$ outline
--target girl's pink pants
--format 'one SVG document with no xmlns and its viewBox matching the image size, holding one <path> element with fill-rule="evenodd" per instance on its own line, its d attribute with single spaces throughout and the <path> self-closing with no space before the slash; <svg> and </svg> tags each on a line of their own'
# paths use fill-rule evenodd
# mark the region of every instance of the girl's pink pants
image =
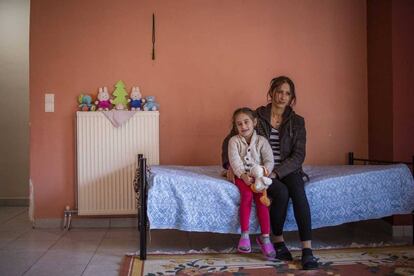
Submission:
<svg viewBox="0 0 414 276">
<path fill-rule="evenodd" d="M 262 193 L 255 193 L 251 190 L 250 186 L 246 185 L 242 179 L 235 177 L 235 184 L 238 188 L 240 192 L 241 199 L 240 200 L 240 223 L 242 232 L 249 232 L 249 222 L 252 204 L 253 197 L 255 202 L 256 207 L 256 211 L 261 229 L 262 234 L 270 234 L 270 223 L 269 212 L 268 207 L 264 205 L 260 202 L 260 198 L 262 195 Z"/>
</svg>

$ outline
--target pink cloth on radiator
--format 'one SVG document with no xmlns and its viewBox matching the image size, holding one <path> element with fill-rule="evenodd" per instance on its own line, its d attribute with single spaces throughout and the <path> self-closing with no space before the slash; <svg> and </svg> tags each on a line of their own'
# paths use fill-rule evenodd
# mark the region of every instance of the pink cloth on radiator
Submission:
<svg viewBox="0 0 414 276">
<path fill-rule="evenodd" d="M 115 110 L 110 110 L 112 111 L 101 111 L 107 118 L 112 124 L 113 126 L 117 128 L 121 126 L 127 122 L 137 111 L 116 110 Z"/>
</svg>

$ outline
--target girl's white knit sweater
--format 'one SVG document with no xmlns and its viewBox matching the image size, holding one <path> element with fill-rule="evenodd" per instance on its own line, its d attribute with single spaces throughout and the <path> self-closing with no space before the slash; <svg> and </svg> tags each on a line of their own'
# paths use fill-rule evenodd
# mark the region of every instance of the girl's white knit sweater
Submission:
<svg viewBox="0 0 414 276">
<path fill-rule="evenodd" d="M 268 140 L 264 137 L 256 134 L 257 133 L 254 131 L 249 145 L 243 136 L 239 135 L 234 135 L 229 141 L 228 148 L 229 162 L 232 169 L 235 175 L 239 178 L 244 173 L 249 173 L 251 168 L 255 165 L 263 165 L 267 169 L 269 173 L 272 172 L 274 165 L 274 159 L 272 150 Z"/>
</svg>

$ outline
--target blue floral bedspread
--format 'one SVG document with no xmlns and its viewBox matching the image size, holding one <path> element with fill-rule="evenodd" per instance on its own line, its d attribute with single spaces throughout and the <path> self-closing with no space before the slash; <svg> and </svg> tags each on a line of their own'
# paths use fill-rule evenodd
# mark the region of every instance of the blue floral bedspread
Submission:
<svg viewBox="0 0 414 276">
<path fill-rule="evenodd" d="M 305 187 L 311 209 L 312 223 L 312 228 L 338 225 L 343 223 L 384 217 L 389 215 L 411 213 L 414 209 L 414 183 L 412 175 L 407 166 L 402 165 L 368 166 L 305 166 L 304 170 L 310 176 L 310 180 Z M 176 229 L 187 231 L 226 233 L 240 233 L 238 208 L 239 204 L 239 192 L 236 186 L 220 176 L 222 169 L 218 166 L 152 166 L 149 180 L 148 203 L 148 215 L 151 229 Z M 290 201 L 285 227 L 286 231 L 297 230 L 291 202 Z M 251 216 L 251 222 L 250 229 L 251 233 L 260 233 L 253 205 Z"/>
</svg>

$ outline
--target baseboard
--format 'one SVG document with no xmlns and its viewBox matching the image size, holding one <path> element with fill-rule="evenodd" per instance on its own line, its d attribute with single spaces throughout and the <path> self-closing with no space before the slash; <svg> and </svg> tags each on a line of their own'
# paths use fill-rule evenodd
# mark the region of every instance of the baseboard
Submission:
<svg viewBox="0 0 414 276">
<path fill-rule="evenodd" d="M 392 225 L 400 226 L 402 225 L 407 226 L 412 225 L 413 214 L 405 214 L 401 215 L 394 215 L 390 218 L 392 218 Z"/>
<path fill-rule="evenodd" d="M 0 198 L 0 206 L 22 206 L 26 207 L 29 206 L 29 198 L 25 198 L 24 197 L 20 198 Z"/>
<path fill-rule="evenodd" d="M 413 226 L 411 225 L 396 225 L 392 226 L 392 233 L 393 237 L 412 237 L 413 233 Z"/>
<path fill-rule="evenodd" d="M 72 217 L 71 224 L 71 228 L 137 228 L 137 218 L 83 218 L 74 216 L 76 217 Z M 35 228 L 63 228 L 63 219 L 35 219 Z"/>
</svg>

